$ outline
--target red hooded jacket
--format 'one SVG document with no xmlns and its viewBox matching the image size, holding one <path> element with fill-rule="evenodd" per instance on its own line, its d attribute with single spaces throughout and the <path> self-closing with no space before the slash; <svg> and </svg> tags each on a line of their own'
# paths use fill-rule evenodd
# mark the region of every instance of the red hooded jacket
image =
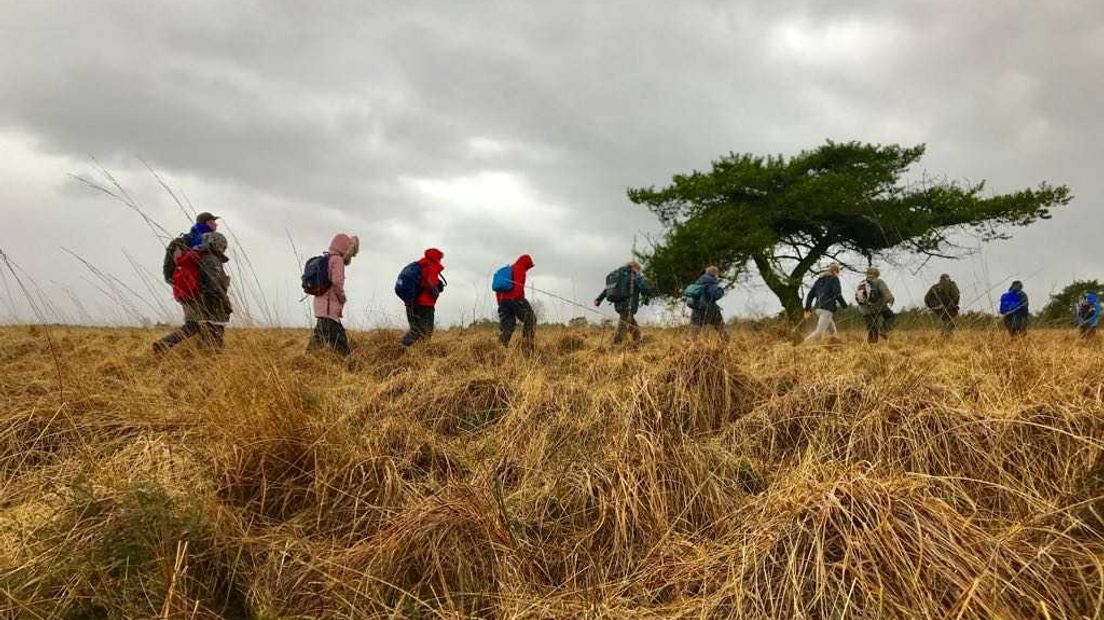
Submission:
<svg viewBox="0 0 1104 620">
<path fill-rule="evenodd" d="M 531 256 L 527 254 L 522 254 L 515 262 L 512 267 L 512 279 L 514 283 L 513 289 L 507 292 L 500 292 L 496 293 L 496 297 L 499 302 L 506 300 L 525 298 L 525 287 L 527 271 L 534 266 Z"/>
<path fill-rule="evenodd" d="M 435 248 L 425 250 L 424 257 L 417 262 L 421 265 L 421 287 L 415 305 L 434 307 L 440 292 L 441 276 L 444 266 L 441 262 L 444 253 Z"/>
</svg>

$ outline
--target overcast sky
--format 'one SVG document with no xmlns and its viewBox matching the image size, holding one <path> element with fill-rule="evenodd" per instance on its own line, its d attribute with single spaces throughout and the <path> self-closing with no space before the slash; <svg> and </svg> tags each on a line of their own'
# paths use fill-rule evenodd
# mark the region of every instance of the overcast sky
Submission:
<svg viewBox="0 0 1104 620">
<path fill-rule="evenodd" d="M 961 261 L 905 264 L 886 275 L 901 302 L 919 304 L 929 282 L 944 270 L 956 276 L 968 302 L 986 309 L 1010 276 L 1021 276 L 1036 301 L 1075 277 L 1104 277 L 1101 246 L 1104 146 L 1104 2 L 1093 1 L 753 2 L 468 2 L 0 2 L 0 249 L 23 270 L 21 279 L 48 320 L 115 322 L 179 320 L 168 289 L 157 282 L 163 244 L 136 213 L 75 181 L 71 175 L 97 176 L 93 157 L 117 177 L 150 217 L 175 233 L 188 228 L 187 218 L 141 163 L 148 162 L 197 209 L 220 214 L 235 238 L 234 286 L 248 304 L 236 317 L 306 325 L 310 317 L 298 294 L 299 260 L 323 250 L 334 232 L 360 234 L 363 251 L 349 270 L 350 325 L 398 325 L 402 307 L 391 291 L 397 271 L 429 245 L 443 248 L 451 286 L 438 306 L 446 324 L 492 315 L 489 273 L 527 251 L 538 265 L 530 274 L 536 287 L 582 303 L 594 298 L 607 272 L 659 228 L 652 214 L 626 200 L 625 187 L 667 183 L 672 174 L 702 168 L 729 151 L 788 155 L 830 139 L 929 145 L 921 170 L 957 179 L 986 180 L 995 192 L 1047 181 L 1069 184 L 1077 198 L 1053 217 Z M 749 315 L 775 312 L 779 305 L 754 281 L 731 291 L 724 304 L 729 312 Z M 35 321 L 18 281 L 4 274 L 0 321 Z M 545 316 L 560 320 L 587 313 L 558 299 L 532 292 Z M 103 275 L 98 276 L 65 249 L 79 255 Z"/>
</svg>

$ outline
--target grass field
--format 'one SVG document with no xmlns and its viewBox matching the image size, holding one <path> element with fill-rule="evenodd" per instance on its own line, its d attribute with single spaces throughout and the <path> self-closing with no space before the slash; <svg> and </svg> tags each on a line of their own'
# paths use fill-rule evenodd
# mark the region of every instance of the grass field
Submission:
<svg viewBox="0 0 1104 620">
<path fill-rule="evenodd" d="M 211 357 L 186 348 L 159 360 L 147 353 L 155 331 L 13 327 L 0 329 L 0 616 L 27 618 L 405 618 L 460 617 L 899 618 L 1102 618 L 1104 602 L 1104 341 L 1082 344 L 1068 332 L 1037 330 L 1015 344 L 996 332 L 967 332 L 947 344 L 930 332 L 902 333 L 872 348 L 855 332 L 839 347 L 796 347 L 768 332 L 739 332 L 728 346 L 656 329 L 640 351 L 612 350 L 602 330 L 542 329 L 533 358 L 500 349 L 489 330 L 445 331 L 421 349 L 405 353 L 393 332 L 354 332 L 357 350 L 347 361 L 304 355 L 305 330 L 230 330 L 225 354 Z"/>
</svg>

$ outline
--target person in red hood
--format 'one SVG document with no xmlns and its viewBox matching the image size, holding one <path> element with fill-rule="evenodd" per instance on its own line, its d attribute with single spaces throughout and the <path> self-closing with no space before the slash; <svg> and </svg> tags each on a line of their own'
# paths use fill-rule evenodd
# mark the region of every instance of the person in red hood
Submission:
<svg viewBox="0 0 1104 620">
<path fill-rule="evenodd" d="M 345 268 L 359 252 L 359 237 L 342 233 L 334 236 L 326 253 L 330 286 L 323 294 L 314 296 L 313 305 L 316 325 L 307 350 L 312 350 L 323 347 L 328 347 L 342 355 L 347 355 L 350 351 L 347 335 L 341 321 L 346 300 L 345 281 Z"/>
<path fill-rule="evenodd" d="M 435 305 L 438 298 L 447 283 L 440 273 L 445 269 L 441 261 L 444 255 L 442 251 L 436 248 L 426 249 L 423 257 L 417 261 L 421 268 L 420 290 L 414 302 L 406 305 L 406 313 L 410 330 L 401 339 L 402 346 L 409 347 L 419 340 L 424 339 L 428 340 L 432 335 L 434 328 Z"/>
<path fill-rule="evenodd" d="M 513 264 L 511 269 L 513 284 L 513 288 L 508 291 L 496 292 L 500 329 L 500 343 L 504 346 L 508 346 L 518 321 L 523 323 L 523 335 L 522 346 L 523 350 L 530 351 L 534 348 L 536 317 L 534 311 L 525 297 L 525 286 L 527 273 L 534 265 L 531 255 L 523 254 Z"/>
</svg>

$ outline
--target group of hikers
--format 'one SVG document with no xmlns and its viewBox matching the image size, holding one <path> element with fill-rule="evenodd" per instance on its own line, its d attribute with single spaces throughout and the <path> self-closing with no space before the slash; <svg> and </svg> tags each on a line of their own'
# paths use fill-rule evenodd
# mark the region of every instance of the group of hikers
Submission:
<svg viewBox="0 0 1104 620">
<path fill-rule="evenodd" d="M 217 231 L 220 217 L 207 212 L 200 213 L 189 231 L 172 240 L 164 252 L 163 275 L 184 311 L 184 325 L 152 344 L 157 355 L 194 336 L 204 348 L 222 349 L 225 325 L 233 312 L 229 294 L 230 279 L 224 266 L 228 261 L 226 237 Z M 335 234 L 327 251 L 306 261 L 301 279 L 304 293 L 313 297 L 313 312 L 316 322 L 307 350 L 327 349 L 346 356 L 351 350 L 342 319 L 346 302 L 345 271 L 361 248 L 357 235 Z M 405 305 L 408 328 L 399 341 L 405 348 L 433 336 L 436 303 L 446 286 L 442 250 L 429 247 L 421 258 L 403 267 L 396 280 L 395 293 Z M 519 322 L 522 326 L 521 347 L 526 353 L 534 349 L 537 317 L 525 294 L 527 274 L 535 265 L 531 255 L 523 254 L 512 263 L 496 269 L 490 284 L 498 305 L 499 343 L 508 347 Z M 655 292 L 635 259 L 611 271 L 593 306 L 611 302 L 618 317 L 613 342 L 618 345 L 628 336 L 635 347 L 642 339 L 636 316 L 641 306 L 647 304 Z M 730 339 L 718 301 L 725 295 L 718 266 L 708 266 L 681 294 L 691 313 L 691 334 L 696 337 L 707 327 L 715 330 L 723 341 Z M 833 261 L 808 291 L 804 306 L 806 319 L 816 314 L 816 327 L 803 341 L 838 340 L 834 314 L 847 306 L 840 279 L 841 265 Z M 885 338 L 894 322 L 894 296 L 877 268 L 869 266 L 853 297 L 864 319 L 870 344 Z M 953 334 L 960 308 L 960 290 L 950 276 L 944 273 L 925 295 L 925 304 L 940 320 L 944 335 Z M 1027 332 L 1029 317 L 1028 299 L 1018 279 L 1001 297 L 999 312 L 1008 334 L 1017 338 Z M 1074 313 L 1081 333 L 1086 338 L 1095 332 L 1101 309 L 1099 297 L 1094 291 L 1081 296 Z"/>
</svg>

